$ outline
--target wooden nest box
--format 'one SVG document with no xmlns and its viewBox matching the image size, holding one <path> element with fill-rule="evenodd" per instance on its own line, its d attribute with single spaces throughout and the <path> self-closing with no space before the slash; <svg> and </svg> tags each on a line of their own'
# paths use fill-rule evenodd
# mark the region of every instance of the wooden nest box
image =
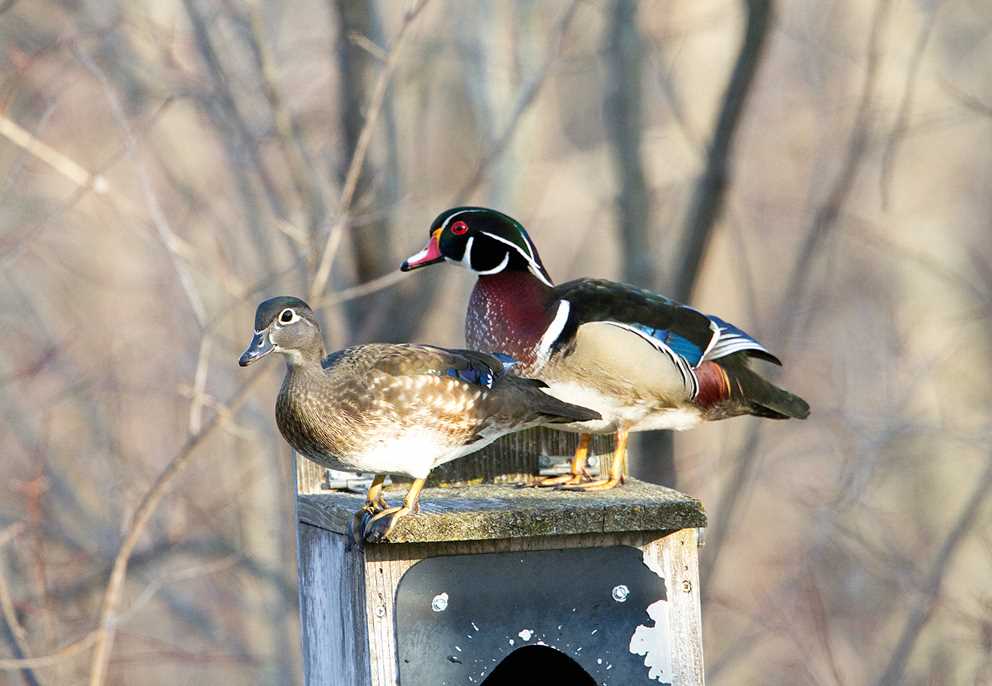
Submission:
<svg viewBox="0 0 992 686">
<path fill-rule="evenodd" d="M 699 501 L 670 489 L 630 480 L 622 487 L 602 493 L 579 493 L 520 487 L 504 482 L 533 480 L 544 457 L 570 455 L 576 436 L 542 430 L 508 437 L 479 455 L 451 465 L 436 478 L 455 485 L 427 488 L 421 496 L 421 512 L 399 521 L 387 544 L 352 545 L 347 524 L 364 499 L 357 493 L 321 490 L 322 471 L 301 460 L 298 504 L 300 597 L 306 683 L 310 686 L 525 686 L 535 683 L 577 686 L 698 685 L 704 684 L 697 553 L 699 530 L 707 521 Z"/>
</svg>

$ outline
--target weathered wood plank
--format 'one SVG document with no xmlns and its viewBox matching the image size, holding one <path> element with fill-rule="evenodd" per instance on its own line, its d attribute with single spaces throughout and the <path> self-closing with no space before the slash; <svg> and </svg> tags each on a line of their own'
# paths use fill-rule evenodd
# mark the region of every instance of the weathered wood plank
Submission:
<svg viewBox="0 0 992 686">
<path fill-rule="evenodd" d="M 584 493 L 494 485 L 425 489 L 421 497 L 421 512 L 401 519 L 389 538 L 394 543 L 465 541 L 537 536 L 657 530 L 673 530 L 706 526 L 706 517 L 701 502 L 674 490 L 629 479 L 624 486 L 601 493 Z M 298 513 L 301 522 L 344 534 L 354 513 L 362 505 L 363 497 L 357 494 L 335 492 L 316 495 L 298 496 Z"/>
<path fill-rule="evenodd" d="M 643 545 L 645 563 L 665 579 L 668 594 L 666 611 L 648 612 L 652 619 L 667 617 L 669 644 L 671 650 L 670 661 L 674 686 L 703 686 L 705 681 L 700 601 L 698 562 L 698 529 L 684 529 Z M 662 656 L 645 654 L 645 661 L 658 659 Z"/>
<path fill-rule="evenodd" d="M 300 606 L 305 680 L 310 685 L 334 684 L 338 686 L 371 686 L 365 611 L 365 565 L 361 550 L 347 548 L 347 538 L 301 522 L 299 529 L 299 570 Z"/>
</svg>

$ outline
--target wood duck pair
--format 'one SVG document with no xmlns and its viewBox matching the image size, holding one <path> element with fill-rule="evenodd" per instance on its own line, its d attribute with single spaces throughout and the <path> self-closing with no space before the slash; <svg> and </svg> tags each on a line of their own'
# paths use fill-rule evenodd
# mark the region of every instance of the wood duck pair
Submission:
<svg viewBox="0 0 992 686">
<path fill-rule="evenodd" d="M 382 541 L 400 518 L 415 509 L 426 478 L 433 467 L 481 449 L 504 434 L 541 425 L 599 420 L 599 413 L 558 400 L 543 392 L 544 382 L 508 373 L 510 365 L 487 353 L 410 344 L 373 344 L 354 346 L 326 356 L 320 328 L 308 304 L 297 298 L 281 296 L 261 302 L 256 311 L 253 338 L 238 362 L 244 367 L 276 351 L 286 357 L 287 370 L 276 404 L 276 422 L 284 438 L 302 455 L 328 468 L 375 473 L 364 507 L 356 516 L 361 539 Z M 382 495 L 384 475 L 405 475 L 415 480 L 400 506 L 389 507 Z"/>
<path fill-rule="evenodd" d="M 505 352 L 520 362 L 514 371 L 547 382 L 547 392 L 564 401 L 590 408 L 601 414 L 598 420 L 555 426 L 583 434 L 568 476 L 543 482 L 583 490 L 609 489 L 622 482 L 625 468 L 628 432 L 659 429 L 685 430 L 700 423 L 747 414 L 771 419 L 806 418 L 810 410 L 807 402 L 765 380 L 750 368 L 751 359 L 782 363 L 751 336 L 730 323 L 641 288 L 600 279 L 582 278 L 555 286 L 531 238 L 520 223 L 499 211 L 477 207 L 457 207 L 441 213 L 431 225 L 427 247 L 404 262 L 401 269 L 406 271 L 445 261 L 467 268 L 479 277 L 470 298 L 465 326 L 467 346 L 476 350 Z M 586 483 L 584 464 L 591 433 L 617 433 L 616 452 L 607 478 Z"/>
</svg>

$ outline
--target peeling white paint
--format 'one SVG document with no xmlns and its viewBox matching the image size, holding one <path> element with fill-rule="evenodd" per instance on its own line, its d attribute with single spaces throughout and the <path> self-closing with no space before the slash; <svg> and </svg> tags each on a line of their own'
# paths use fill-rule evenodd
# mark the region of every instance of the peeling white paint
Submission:
<svg viewBox="0 0 992 686">
<path fill-rule="evenodd" d="M 471 624 L 473 628 L 476 632 L 480 631 L 479 627 L 474 623 L 476 622 L 471 622 Z"/>
<path fill-rule="evenodd" d="M 644 549 L 642 556 L 642 562 L 650 571 L 660 578 L 664 579 L 664 575 L 660 560 L 650 554 L 649 549 Z"/>
<path fill-rule="evenodd" d="M 648 606 L 647 613 L 654 623 L 653 627 L 638 625 L 630 639 L 629 650 L 632 654 L 644 656 L 644 664 L 649 670 L 648 677 L 659 682 L 670 682 L 672 677 L 672 662 L 671 647 L 668 640 L 669 614 L 669 603 L 664 600 L 659 600 Z"/>
<path fill-rule="evenodd" d="M 532 638 L 534 632 L 530 629 L 523 629 L 517 634 L 521 639 L 526 642 Z"/>
<path fill-rule="evenodd" d="M 514 646 L 515 645 L 515 641 L 513 639 L 509 639 L 509 644 L 510 646 Z"/>
</svg>

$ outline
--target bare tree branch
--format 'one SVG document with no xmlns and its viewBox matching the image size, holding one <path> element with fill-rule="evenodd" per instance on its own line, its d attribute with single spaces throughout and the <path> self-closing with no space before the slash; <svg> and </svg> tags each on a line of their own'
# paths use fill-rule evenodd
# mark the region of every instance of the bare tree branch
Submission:
<svg viewBox="0 0 992 686">
<path fill-rule="evenodd" d="M 108 182 L 101 174 L 90 172 L 66 155 L 46 144 L 5 116 L 0 115 L 0 134 L 35 157 L 44 162 L 78 186 L 87 189 L 91 188 L 97 193 L 106 193 L 109 189 Z"/>
<path fill-rule="evenodd" d="M 522 118 L 534 102 L 561 51 L 564 39 L 579 6 L 579 0 L 573 0 L 563 13 L 555 28 L 553 46 L 547 51 L 544 61 L 535 74 L 524 87 L 505 126 L 485 156 L 478 164 L 475 170 L 455 195 L 453 201 L 459 203 L 465 201 L 484 179 L 486 170 L 502 155 L 512 138 Z"/>
<path fill-rule="evenodd" d="M 907 71 L 906 79 L 895 123 L 883 151 L 879 181 L 883 209 L 889 209 L 891 201 L 891 185 L 900 146 L 908 127 L 920 68 L 929 41 L 936 23 L 936 16 L 942 5 L 938 4 L 928 12 L 928 16 L 918 34 Z"/>
<path fill-rule="evenodd" d="M 330 273 L 330 269 L 341 239 L 341 235 L 349 223 L 349 215 L 368 150 L 383 104 L 385 94 L 393 73 L 398 63 L 398 58 L 407 37 L 410 26 L 426 5 L 429 0 L 419 0 L 406 14 L 390 46 L 388 56 L 383 64 L 371 96 L 366 121 L 357 142 L 345 179 L 337 209 L 339 217 L 329 232 L 310 288 L 309 299 L 314 301 L 325 290 Z"/>
<path fill-rule="evenodd" d="M 903 683 L 906 666 L 920 635 L 933 613 L 951 563 L 960 545 L 974 528 L 980 512 L 992 490 L 992 455 L 990 455 L 984 470 L 954 525 L 947 535 L 932 564 L 921 596 L 911 610 L 906 620 L 895 648 L 885 669 L 876 682 L 877 686 L 897 686 Z"/>
<path fill-rule="evenodd" d="M 787 350 L 800 319 L 795 313 L 804 301 L 812 263 L 817 253 L 817 249 L 833 230 L 855 180 L 861 168 L 872 128 L 871 106 L 874 101 L 881 49 L 881 35 L 891 7 L 891 0 L 878 0 L 875 7 L 868 42 L 866 67 L 857 109 L 846 149 L 846 154 L 841 168 L 834 179 L 825 198 L 816 210 L 786 284 L 776 320 L 782 323 L 783 348 Z M 705 550 L 709 558 L 708 564 L 700 565 L 704 575 L 703 588 L 707 587 L 709 579 L 716 575 L 724 542 L 730 533 L 730 525 L 741 497 L 751 482 L 759 457 L 756 451 L 760 441 L 761 424 L 753 422 L 736 460 L 733 473 L 726 481 L 715 509 L 716 517 L 711 527 L 715 533 Z"/>
<path fill-rule="evenodd" d="M 174 480 L 188 465 L 199 447 L 236 412 L 248 397 L 248 393 L 263 375 L 260 370 L 249 377 L 227 402 L 228 413 L 216 412 L 199 433 L 191 435 L 142 498 L 132 517 L 116 558 L 104 596 L 96 635 L 95 650 L 92 658 L 89 682 L 90 686 L 102 686 L 105 682 L 109 660 L 116 632 L 117 612 L 126 578 L 129 559 L 152 516 Z"/>
<path fill-rule="evenodd" d="M 774 15 L 772 0 L 744 0 L 747 22 L 743 43 L 723 97 L 723 101 L 712 139 L 708 148 L 705 170 L 694 191 L 682 236 L 682 247 L 672 296 L 681 303 L 690 300 L 710 237 L 722 214 L 727 187 L 729 183 L 733 144 L 756 73 L 761 62 Z"/>
</svg>

